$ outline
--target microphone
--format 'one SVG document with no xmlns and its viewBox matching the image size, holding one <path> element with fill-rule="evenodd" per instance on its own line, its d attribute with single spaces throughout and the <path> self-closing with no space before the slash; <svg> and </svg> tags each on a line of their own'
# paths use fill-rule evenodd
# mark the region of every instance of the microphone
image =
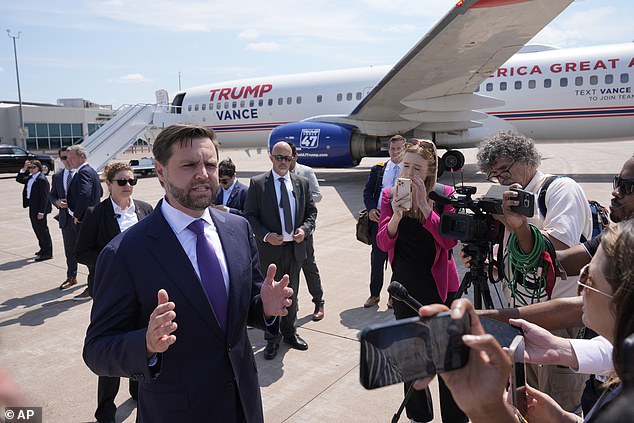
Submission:
<svg viewBox="0 0 634 423">
<path fill-rule="evenodd" d="M 422 305 L 422 304 L 410 295 L 405 287 L 400 283 L 396 281 L 392 281 L 388 287 L 388 292 L 391 296 L 399 301 L 403 302 L 417 312 Z"/>
<path fill-rule="evenodd" d="M 429 194 L 429 198 L 436 202 L 444 205 L 453 203 L 452 202 L 452 198 L 449 197 L 443 194 L 440 194 L 435 191 L 431 191 Z"/>
</svg>

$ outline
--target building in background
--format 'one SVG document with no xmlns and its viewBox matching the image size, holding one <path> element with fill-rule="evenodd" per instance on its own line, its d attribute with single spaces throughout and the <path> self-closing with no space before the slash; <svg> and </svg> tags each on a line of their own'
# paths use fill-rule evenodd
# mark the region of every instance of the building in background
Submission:
<svg viewBox="0 0 634 423">
<path fill-rule="evenodd" d="M 33 103 L 23 102 L 24 125 L 28 132 L 24 145 L 19 135 L 19 106 L 17 102 L 5 101 L 0 100 L 0 143 L 14 145 L 28 149 L 46 152 L 53 152 L 63 146 L 68 146 L 78 143 L 85 137 L 93 133 L 106 122 L 111 119 L 115 112 L 110 105 L 99 105 L 80 98 L 70 98 L 66 99 L 58 99 L 56 104 Z"/>
</svg>

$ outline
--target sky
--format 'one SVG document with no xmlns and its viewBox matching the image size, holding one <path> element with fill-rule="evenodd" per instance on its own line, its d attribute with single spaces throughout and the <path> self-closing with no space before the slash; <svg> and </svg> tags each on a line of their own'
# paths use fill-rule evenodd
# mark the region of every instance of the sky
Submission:
<svg viewBox="0 0 634 423">
<path fill-rule="evenodd" d="M 154 91 L 165 88 L 172 97 L 179 89 L 240 78 L 394 64 L 454 6 L 456 0 L 328 0 L 179 0 L 6 0 L 0 2 L 0 29 L 11 29 L 11 35 L 21 34 L 16 40 L 22 101 L 55 104 L 58 98 L 81 98 L 116 108 L 124 104 L 155 103 Z M 634 2 L 623 0 L 577 0 L 531 41 L 563 47 L 589 46 L 634 41 Z M 12 39 L 5 31 L 0 37 L 0 101 L 17 101 L 18 97 Z"/>
</svg>

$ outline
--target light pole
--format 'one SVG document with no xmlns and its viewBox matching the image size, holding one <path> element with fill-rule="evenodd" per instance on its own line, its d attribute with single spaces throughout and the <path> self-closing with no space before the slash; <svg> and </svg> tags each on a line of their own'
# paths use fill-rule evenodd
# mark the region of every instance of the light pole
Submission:
<svg viewBox="0 0 634 423">
<path fill-rule="evenodd" d="M 16 72 L 17 86 L 18 90 L 19 112 L 19 116 L 20 124 L 18 136 L 20 141 L 20 146 L 26 149 L 26 131 L 24 127 L 23 109 L 22 102 L 20 85 L 18 63 L 16 43 L 16 39 L 20 37 L 21 32 L 18 32 L 17 35 L 12 35 L 11 31 L 10 29 L 6 29 L 8 36 L 12 39 L 13 43 L 14 55 Z"/>
</svg>

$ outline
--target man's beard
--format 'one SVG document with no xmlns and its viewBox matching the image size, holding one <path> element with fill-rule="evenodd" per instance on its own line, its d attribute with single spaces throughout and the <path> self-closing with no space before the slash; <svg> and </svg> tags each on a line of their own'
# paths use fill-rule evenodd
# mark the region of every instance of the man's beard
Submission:
<svg viewBox="0 0 634 423">
<path fill-rule="evenodd" d="M 170 183 L 167 177 L 165 181 L 166 185 L 166 191 L 181 205 L 186 208 L 193 210 L 204 210 L 213 204 L 216 197 L 217 187 L 211 187 L 209 198 L 203 197 L 193 198 L 191 194 L 191 189 L 189 188 L 182 189 Z"/>
</svg>

